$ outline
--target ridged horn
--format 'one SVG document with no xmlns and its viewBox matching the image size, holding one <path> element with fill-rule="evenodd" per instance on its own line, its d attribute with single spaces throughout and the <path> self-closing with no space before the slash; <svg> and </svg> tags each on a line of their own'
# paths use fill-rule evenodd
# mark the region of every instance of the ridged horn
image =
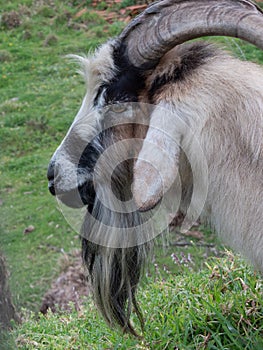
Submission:
<svg viewBox="0 0 263 350">
<path fill-rule="evenodd" d="M 189 40 L 204 36 L 228 36 L 242 39 L 263 49 L 263 13 L 261 9 L 249 0 L 164 0 L 153 4 L 149 7 L 129 24 L 119 37 L 121 45 L 125 48 L 125 53 L 131 64 L 139 68 L 148 69 L 152 68 L 165 53 L 175 46 Z"/>
</svg>

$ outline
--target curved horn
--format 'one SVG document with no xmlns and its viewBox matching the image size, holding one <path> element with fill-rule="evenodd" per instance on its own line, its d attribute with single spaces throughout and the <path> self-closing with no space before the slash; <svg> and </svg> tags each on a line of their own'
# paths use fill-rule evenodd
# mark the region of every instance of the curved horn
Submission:
<svg viewBox="0 0 263 350">
<path fill-rule="evenodd" d="M 189 40 L 204 36 L 228 36 L 240 38 L 253 44 L 263 49 L 263 13 L 261 9 L 248 0 L 165 0 L 153 4 L 129 24 L 119 37 L 121 44 L 124 48 L 131 64 L 139 68 L 148 69 L 152 68 L 165 53 L 175 46 Z"/>
</svg>

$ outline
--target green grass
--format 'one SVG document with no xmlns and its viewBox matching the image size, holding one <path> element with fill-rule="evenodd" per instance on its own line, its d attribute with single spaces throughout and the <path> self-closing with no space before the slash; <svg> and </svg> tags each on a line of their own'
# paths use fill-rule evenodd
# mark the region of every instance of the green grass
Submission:
<svg viewBox="0 0 263 350">
<path fill-rule="evenodd" d="M 228 260 L 218 261 L 220 278 L 210 278 L 212 269 L 206 266 L 207 256 L 217 254 L 213 249 L 208 249 L 205 245 L 215 243 L 215 236 L 202 227 L 204 246 L 199 246 L 200 241 L 192 239 L 194 245 L 183 247 L 172 246 L 163 253 L 161 248 L 157 249 L 156 265 L 151 267 L 150 283 L 140 290 L 141 305 L 147 320 L 144 341 L 139 341 L 110 330 L 101 319 L 90 302 L 81 314 L 49 315 L 45 318 L 34 313 L 39 310 L 42 297 L 59 271 L 59 258 L 79 246 L 79 240 L 76 233 L 67 224 L 47 190 L 46 171 L 50 157 L 64 136 L 79 108 L 85 89 L 82 79 L 75 73 L 76 67 L 67 61 L 64 55 L 87 53 L 101 43 L 120 32 L 124 24 L 118 22 L 110 25 L 91 9 L 81 17 L 74 17 L 81 8 L 82 1 L 51 1 L 16 0 L 2 2 L 0 10 L 0 16 L 13 10 L 19 12 L 20 26 L 12 28 L 0 21 L 0 208 L 1 215 L 0 232 L 0 245 L 6 256 L 10 273 L 10 284 L 15 303 L 19 311 L 24 310 L 25 317 L 24 322 L 13 334 L 20 349 L 122 349 L 174 349 L 197 349 L 209 336 L 207 349 L 238 348 L 257 349 L 262 333 L 259 322 L 262 312 L 262 299 L 259 292 L 261 287 L 256 282 L 257 278 L 242 261 L 231 273 Z M 242 58 L 263 62 L 263 53 L 254 47 L 236 40 L 219 38 L 215 39 Z M 180 258 L 191 254 L 192 264 L 181 263 L 175 264 L 169 256 L 173 253 Z M 5 344 L 11 348 L 14 340 L 4 333 L 0 338 L 1 350 Z M 243 292 L 240 284 L 241 277 L 250 288 Z M 26 235 L 23 231 L 31 224 L 35 229 Z M 153 270 L 162 276 L 155 281 Z M 170 273 L 160 272 L 165 264 Z M 246 316 L 246 309 L 250 304 L 252 312 Z M 229 290 L 222 292 L 223 285 L 230 286 Z M 177 239 L 173 234 L 170 240 L 174 243 Z M 90 6 L 88 0 L 83 6 Z"/>
<path fill-rule="evenodd" d="M 37 319 L 33 313 L 25 315 L 26 321 L 15 333 L 19 349 L 88 349 L 92 350 L 103 349 L 188 349 L 221 349 L 260 350 L 263 346 L 263 301 L 262 297 L 263 285 L 258 276 L 239 259 L 229 254 L 225 259 L 209 260 L 206 268 L 194 274 L 189 270 L 182 275 L 167 274 L 165 279 L 159 277 L 149 279 L 146 287 L 140 288 L 139 297 L 141 307 L 146 318 L 146 325 L 142 340 L 135 338 L 110 329 L 98 315 L 90 299 L 80 312 L 57 314 L 56 315 L 50 313 L 45 317 L 40 315 Z"/>
</svg>

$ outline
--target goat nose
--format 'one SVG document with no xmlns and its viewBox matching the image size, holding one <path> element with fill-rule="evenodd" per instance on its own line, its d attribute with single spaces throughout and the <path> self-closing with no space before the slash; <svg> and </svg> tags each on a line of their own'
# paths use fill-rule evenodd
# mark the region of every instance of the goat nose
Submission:
<svg viewBox="0 0 263 350">
<path fill-rule="evenodd" d="M 51 160 L 48 167 L 47 174 L 48 182 L 48 186 L 49 190 L 52 195 L 56 195 L 54 182 L 55 172 L 55 161 L 53 160 Z"/>
</svg>

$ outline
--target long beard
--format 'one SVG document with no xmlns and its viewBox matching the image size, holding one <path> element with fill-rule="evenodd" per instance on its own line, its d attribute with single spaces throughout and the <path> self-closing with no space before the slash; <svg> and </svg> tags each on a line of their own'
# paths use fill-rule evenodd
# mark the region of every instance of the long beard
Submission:
<svg viewBox="0 0 263 350">
<path fill-rule="evenodd" d="M 136 210 L 135 206 L 132 201 L 131 191 L 133 159 L 119 163 L 116 169 L 112 173 L 110 195 L 107 188 L 102 185 L 97 187 L 93 205 L 89 206 L 82 228 L 82 253 L 84 262 L 87 267 L 88 272 L 93 291 L 95 301 L 99 309 L 106 320 L 111 326 L 118 325 L 125 331 L 137 335 L 129 319 L 133 308 L 143 328 L 143 317 L 136 300 L 136 294 L 137 288 L 146 259 L 149 255 L 152 245 L 147 238 L 147 233 L 143 231 L 142 225 L 146 219 L 146 214 L 142 214 Z M 145 236 L 142 241 L 142 234 Z"/>
<path fill-rule="evenodd" d="M 94 297 L 96 304 L 107 322 L 110 326 L 119 325 L 122 329 L 136 335 L 136 333 L 130 321 L 130 318 L 133 306 L 134 310 L 137 315 L 143 329 L 144 324 L 142 314 L 136 300 L 136 292 L 147 253 L 147 249 L 146 245 L 132 248 L 118 249 L 103 247 L 92 243 L 82 237 L 82 252 L 84 261 L 88 269 Z"/>
</svg>

